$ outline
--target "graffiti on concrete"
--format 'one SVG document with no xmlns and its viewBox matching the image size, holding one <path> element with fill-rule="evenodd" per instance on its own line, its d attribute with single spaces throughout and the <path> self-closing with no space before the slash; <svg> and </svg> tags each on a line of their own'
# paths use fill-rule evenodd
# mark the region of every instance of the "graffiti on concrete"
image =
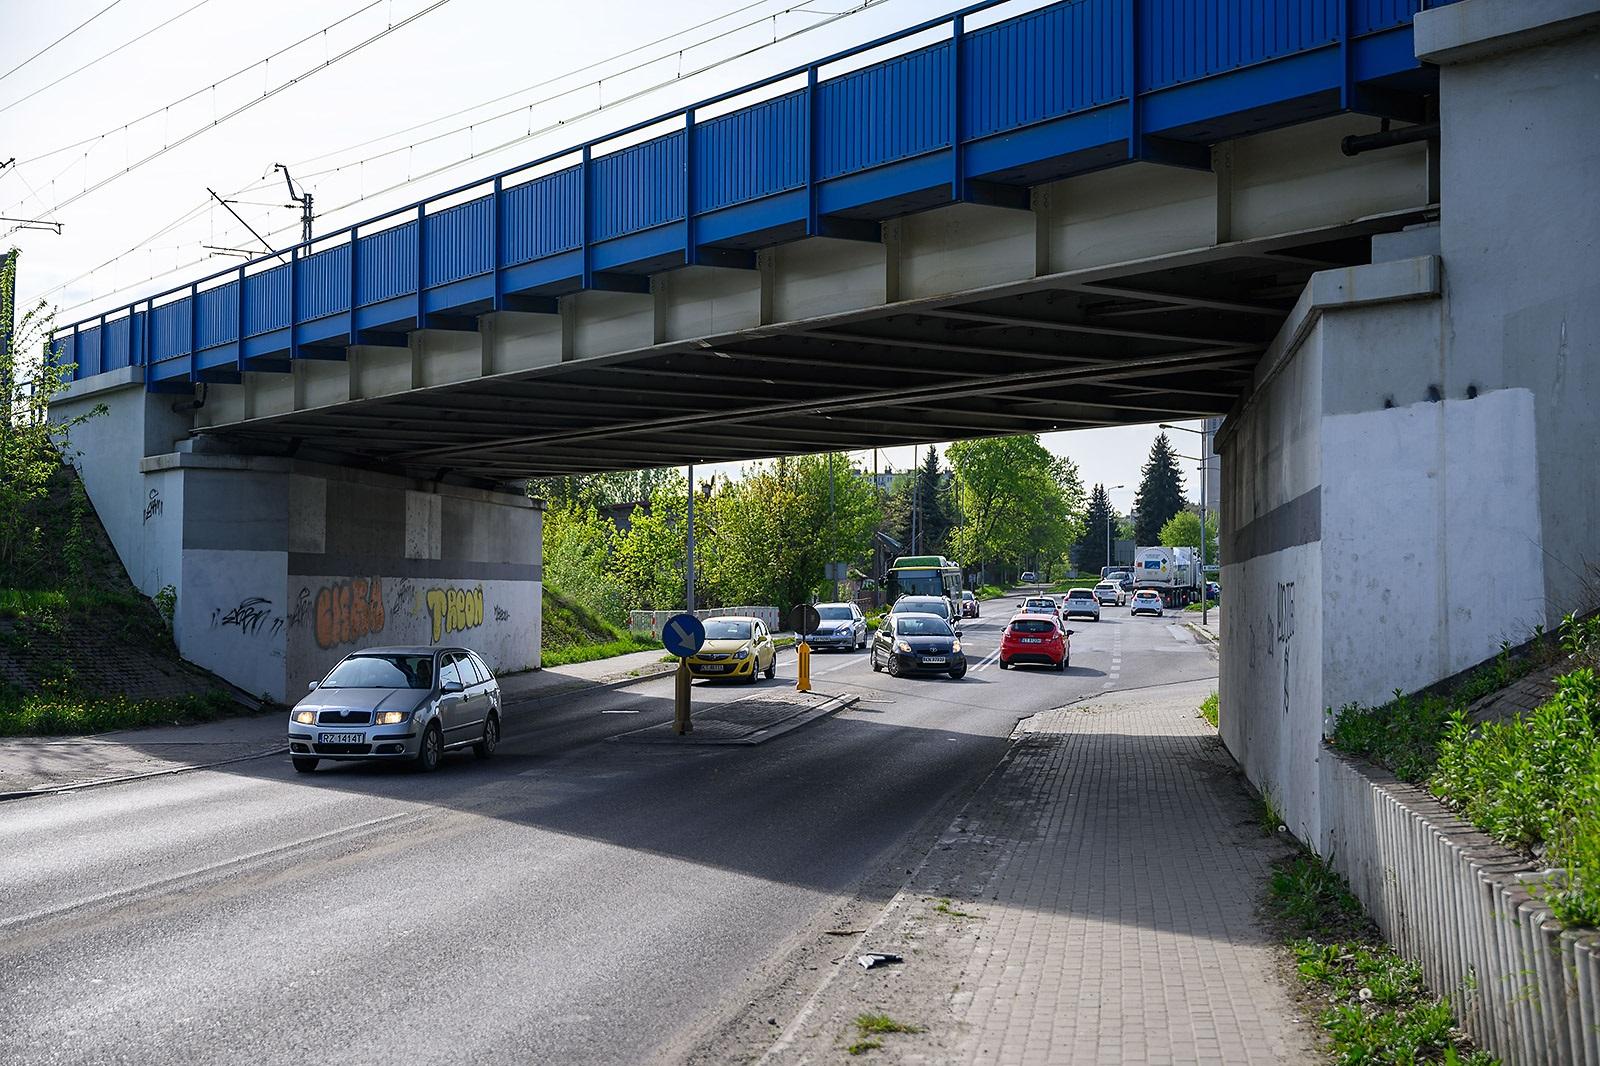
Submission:
<svg viewBox="0 0 1600 1066">
<path fill-rule="evenodd" d="M 147 523 L 155 515 L 163 513 L 163 502 L 157 489 L 152 487 L 149 491 L 147 502 L 143 512 L 143 522 Z"/>
<path fill-rule="evenodd" d="M 1277 620 L 1276 639 L 1282 648 L 1283 670 L 1283 712 L 1287 716 L 1290 710 L 1291 649 L 1295 629 L 1295 582 L 1277 584 Z"/>
<path fill-rule="evenodd" d="M 216 608 L 212 615 L 212 628 L 236 627 L 245 635 L 255 636 L 262 633 L 264 625 L 266 636 L 276 636 L 284 627 L 284 618 L 274 617 L 271 600 L 261 597 L 247 597 L 225 613 L 222 607 Z"/>
<path fill-rule="evenodd" d="M 315 638 L 319 647 L 327 649 L 382 632 L 386 622 L 381 578 L 356 578 L 335 582 L 320 589 L 315 596 L 314 619 Z"/>
<path fill-rule="evenodd" d="M 310 618 L 312 609 L 312 596 L 308 587 L 302 586 L 299 592 L 294 606 L 289 613 L 287 621 L 288 628 L 293 629 L 300 627 Z"/>
<path fill-rule="evenodd" d="M 479 585 L 472 589 L 448 587 L 432 588 L 426 592 L 425 601 L 431 620 L 432 642 L 437 643 L 444 634 L 464 631 L 481 625 L 484 619 L 484 589 Z"/>
<path fill-rule="evenodd" d="M 497 622 L 504 622 L 509 621 L 510 617 L 509 611 L 498 605 L 494 607 L 494 617 Z"/>
</svg>

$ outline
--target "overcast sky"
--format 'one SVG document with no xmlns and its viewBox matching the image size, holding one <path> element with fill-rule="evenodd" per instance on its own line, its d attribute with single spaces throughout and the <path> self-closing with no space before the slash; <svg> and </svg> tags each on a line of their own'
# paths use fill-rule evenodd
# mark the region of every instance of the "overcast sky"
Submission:
<svg viewBox="0 0 1600 1066">
<path fill-rule="evenodd" d="M 211 249 L 261 247 L 208 193 L 213 188 L 275 247 L 296 241 L 300 222 L 272 165 L 285 162 L 316 198 L 318 232 L 326 232 L 585 139 L 959 7 L 934 0 L 727 0 L 691 4 L 606 0 L 585 4 L 491 0 L 121 0 L 0 1 L 0 161 L 18 161 L 0 172 L 0 215 L 60 221 L 62 235 L 0 223 L 0 246 L 20 247 L 19 300 L 47 297 L 64 324 L 220 270 L 240 259 Z M 1086 483 L 1125 484 L 1112 501 L 1126 512 L 1156 428 L 1132 427 L 1045 435 L 1047 446 L 1076 460 Z M 912 448 L 885 449 L 883 461 L 901 469 L 913 462 Z M 1194 455 L 1194 437 L 1175 434 L 1177 448 Z M 996 19 L 1039 2 L 1027 0 L 991 16 Z"/>
</svg>

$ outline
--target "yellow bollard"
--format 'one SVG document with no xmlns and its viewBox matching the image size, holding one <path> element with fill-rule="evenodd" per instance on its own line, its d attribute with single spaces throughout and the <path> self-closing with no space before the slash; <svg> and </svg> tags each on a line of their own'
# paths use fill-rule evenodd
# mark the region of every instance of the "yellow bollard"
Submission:
<svg viewBox="0 0 1600 1066">
<path fill-rule="evenodd" d="M 691 677 L 686 658 L 681 658 L 675 675 L 675 701 L 674 734 L 683 735 L 692 732 L 691 711 Z"/>
<path fill-rule="evenodd" d="M 797 645 L 798 663 L 798 669 L 797 692 L 809 692 L 811 688 L 809 673 L 810 667 L 810 649 L 808 643 L 802 641 Z"/>
</svg>

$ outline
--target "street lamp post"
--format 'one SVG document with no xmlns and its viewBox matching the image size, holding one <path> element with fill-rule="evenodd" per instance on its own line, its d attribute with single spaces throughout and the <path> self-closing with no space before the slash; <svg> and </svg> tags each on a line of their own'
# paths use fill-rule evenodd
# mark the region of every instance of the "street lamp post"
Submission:
<svg viewBox="0 0 1600 1066">
<path fill-rule="evenodd" d="M 1106 566 L 1109 571 L 1112 565 L 1112 549 L 1113 545 L 1111 532 L 1112 520 L 1114 509 L 1110 506 L 1109 491 L 1124 489 L 1126 484 L 1120 484 L 1107 487 L 1107 498 L 1108 510 L 1106 518 Z"/>
<path fill-rule="evenodd" d="M 1207 512 L 1208 464 L 1210 458 L 1209 435 L 1205 430 L 1196 430 L 1186 427 L 1164 424 L 1160 424 L 1161 429 L 1174 429 L 1199 434 L 1202 438 L 1202 456 L 1197 460 L 1202 480 L 1200 510 L 1200 573 L 1202 588 L 1202 626 L 1208 625 L 1209 616 L 1209 598 L 1206 575 Z"/>
</svg>

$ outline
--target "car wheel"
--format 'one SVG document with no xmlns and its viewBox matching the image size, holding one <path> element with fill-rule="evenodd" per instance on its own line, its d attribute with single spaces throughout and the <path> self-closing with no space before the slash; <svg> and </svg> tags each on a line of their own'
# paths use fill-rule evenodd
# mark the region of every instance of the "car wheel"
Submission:
<svg viewBox="0 0 1600 1066">
<path fill-rule="evenodd" d="M 887 669 L 890 676 L 897 678 L 901 676 L 901 670 L 900 661 L 897 655 L 890 657 L 887 665 Z"/>
<path fill-rule="evenodd" d="M 752 685 L 757 683 L 761 670 L 758 657 L 752 663 L 751 671 L 749 675 L 745 682 Z"/>
<path fill-rule="evenodd" d="M 422 773 L 428 773 L 437 769 L 441 763 L 443 754 L 442 732 L 436 723 L 431 723 L 425 731 L 413 764 L 415 771 Z"/>
<path fill-rule="evenodd" d="M 497 714 L 492 713 L 485 719 L 483 738 L 473 746 L 473 754 L 480 759 L 488 759 L 493 755 L 497 747 L 500 736 L 500 729 Z"/>
<path fill-rule="evenodd" d="M 1066 659 L 1065 657 L 1056 664 L 1056 669 L 1060 672 L 1064 672 L 1066 668 Z"/>
<path fill-rule="evenodd" d="M 764 672 L 766 678 L 771 679 L 775 677 L 776 671 L 776 649 L 774 649 L 772 657 L 767 667 Z"/>
<path fill-rule="evenodd" d="M 291 758 L 293 767 L 298 773 L 310 773 L 315 770 L 319 762 L 318 758 L 308 758 L 295 756 Z"/>
<path fill-rule="evenodd" d="M 1063 660 L 1061 669 L 1064 671 L 1070 668 L 1070 656 L 1066 656 Z"/>
<path fill-rule="evenodd" d="M 883 668 L 877 657 L 875 650 L 869 650 L 869 660 L 871 668 L 874 672 L 881 672 Z"/>
<path fill-rule="evenodd" d="M 964 677 L 967 672 L 965 666 L 957 670 L 953 670 L 949 671 L 949 676 L 955 680 L 959 680 Z"/>
<path fill-rule="evenodd" d="M 996 661 L 998 661 L 998 665 L 1001 670 L 1009 669 L 1010 665 L 1006 659 L 1001 658 Z"/>
</svg>

